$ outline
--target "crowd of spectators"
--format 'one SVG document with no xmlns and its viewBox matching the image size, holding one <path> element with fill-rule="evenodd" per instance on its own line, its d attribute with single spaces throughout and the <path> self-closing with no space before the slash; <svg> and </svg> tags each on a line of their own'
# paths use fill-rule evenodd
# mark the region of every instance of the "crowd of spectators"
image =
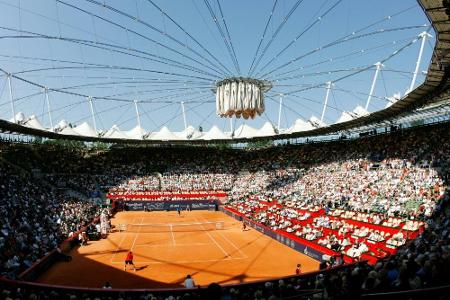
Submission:
<svg viewBox="0 0 450 300">
<path fill-rule="evenodd" d="M 311 286 L 322 288 L 336 299 L 344 298 L 355 293 L 389 291 L 437 286 L 449 279 L 449 214 L 445 205 L 448 201 L 448 184 L 450 158 L 449 125 L 445 124 L 430 128 L 401 131 L 392 134 L 349 141 L 275 147 L 259 150 L 198 148 L 119 148 L 106 151 L 71 149 L 43 146 L 30 147 L 14 145 L 6 149 L 5 159 L 15 158 L 19 168 L 42 172 L 46 181 L 53 185 L 67 187 L 87 194 L 94 189 L 135 192 L 158 191 L 224 191 L 229 195 L 226 205 L 252 220 L 276 230 L 281 230 L 351 257 L 358 257 L 370 248 L 370 243 L 382 243 L 398 251 L 388 251 L 389 256 L 372 265 L 363 265 L 335 273 L 324 273 L 315 279 Z M 2 272 L 10 272 L 20 267 L 28 266 L 98 212 L 90 203 L 64 199 L 55 190 L 43 186 L 30 176 L 2 165 L 1 182 L 2 227 L 0 234 Z M 273 289 L 266 286 L 261 291 L 255 290 L 249 297 L 244 290 L 238 296 L 228 289 L 231 299 L 249 299 L 270 298 Z M 379 259 L 387 253 L 372 253 Z M 291 289 L 297 285 L 296 280 L 289 282 Z M 361 224 L 371 224 L 379 227 L 365 226 Z"/>
<path fill-rule="evenodd" d="M 23 271 L 52 250 L 58 247 L 62 241 L 87 224 L 98 214 L 98 207 L 92 203 L 69 198 L 59 192 L 51 186 L 34 177 L 25 171 L 0 162 L 0 274 L 15 278 Z"/>
</svg>

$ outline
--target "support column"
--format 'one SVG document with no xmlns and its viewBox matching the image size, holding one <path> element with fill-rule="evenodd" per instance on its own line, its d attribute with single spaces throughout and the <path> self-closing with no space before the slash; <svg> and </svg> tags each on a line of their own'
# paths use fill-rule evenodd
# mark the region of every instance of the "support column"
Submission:
<svg viewBox="0 0 450 300">
<path fill-rule="evenodd" d="M 90 105 L 91 115 L 92 119 L 95 132 L 97 133 L 97 129 L 96 124 L 94 111 L 93 104 L 93 100 L 91 96 L 89 96 L 88 99 Z"/>
<path fill-rule="evenodd" d="M 53 126 L 53 122 L 51 112 L 51 107 L 49 99 L 48 90 L 48 88 L 44 88 L 45 97 L 47 105 L 49 119 L 51 131 L 55 130 L 54 129 Z"/>
<path fill-rule="evenodd" d="M 422 39 L 420 48 L 417 61 L 416 62 L 416 66 L 414 71 L 412 80 L 409 88 L 407 93 L 411 92 L 413 90 L 416 80 L 421 62 L 423 53 L 424 46 L 426 39 L 427 38 L 431 38 L 432 36 L 428 33 L 425 31 L 418 35 L 418 37 Z"/>
<path fill-rule="evenodd" d="M 232 117 L 229 119 L 230 123 L 230 134 L 233 134 L 233 129 L 234 131 L 233 126 L 233 118 Z"/>
<path fill-rule="evenodd" d="M 368 97 L 365 107 L 366 112 L 367 111 L 370 103 L 370 101 L 373 95 L 374 90 L 376 83 L 377 78 L 380 70 L 383 66 L 381 62 L 378 62 L 375 64 L 376 68 L 375 74 L 374 76 L 371 87 Z"/>
<path fill-rule="evenodd" d="M 183 118 L 185 131 L 187 128 L 187 124 L 185 110 L 184 103 L 183 100 L 181 103 Z"/>
<path fill-rule="evenodd" d="M 8 74 L 8 82 L 9 88 L 10 98 L 12 113 L 12 118 L 14 123 L 16 123 L 16 116 L 14 103 L 14 99 L 12 90 L 11 75 L 12 74 Z"/>
<path fill-rule="evenodd" d="M 327 87 L 326 85 L 327 92 L 326 90 L 326 95 L 322 112 L 321 117 L 321 119 L 319 119 L 323 122 L 324 117 L 326 110 L 328 101 L 331 88 L 332 84 L 332 82 L 330 81 L 328 82 L 327 83 Z"/>
<path fill-rule="evenodd" d="M 137 103 L 137 100 L 132 101 L 134 102 L 135 109 L 136 113 L 137 125 L 140 129 L 141 127 L 141 123 L 140 116 Z"/>
<path fill-rule="evenodd" d="M 279 133 L 280 130 L 281 116 L 282 106 L 283 98 L 283 94 L 280 94 L 279 107 L 278 120 L 277 127 Z"/>
</svg>

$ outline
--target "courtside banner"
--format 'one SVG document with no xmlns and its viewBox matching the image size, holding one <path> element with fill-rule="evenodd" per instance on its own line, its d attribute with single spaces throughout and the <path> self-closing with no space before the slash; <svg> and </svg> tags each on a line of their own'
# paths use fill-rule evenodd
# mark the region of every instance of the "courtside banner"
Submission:
<svg viewBox="0 0 450 300">
<path fill-rule="evenodd" d="M 318 249 L 315 249 L 314 245 L 310 246 L 306 245 L 287 236 L 280 232 L 276 232 L 267 227 L 247 219 L 246 220 L 248 225 L 254 229 L 270 237 L 287 246 L 312 258 L 321 262 L 323 261 L 323 255 L 328 253 L 323 252 Z M 241 221 L 243 217 L 225 208 L 220 207 L 222 211 L 229 216 Z"/>
<path fill-rule="evenodd" d="M 207 191 L 191 193 L 187 192 L 115 192 L 109 193 L 105 196 L 109 199 L 124 200 L 137 200 L 158 201 L 162 201 L 170 199 L 178 200 L 189 199 L 199 199 L 203 200 L 218 199 L 226 198 L 228 196 L 226 192 Z"/>
<path fill-rule="evenodd" d="M 162 211 L 167 210 L 171 211 L 178 210 L 188 210 L 186 209 L 195 210 L 214 210 L 217 204 L 217 201 L 209 200 L 183 200 L 161 201 L 149 201 L 142 200 L 138 201 L 121 201 L 121 204 L 124 210 L 133 211 L 141 211 L 145 210 L 154 211 Z"/>
</svg>

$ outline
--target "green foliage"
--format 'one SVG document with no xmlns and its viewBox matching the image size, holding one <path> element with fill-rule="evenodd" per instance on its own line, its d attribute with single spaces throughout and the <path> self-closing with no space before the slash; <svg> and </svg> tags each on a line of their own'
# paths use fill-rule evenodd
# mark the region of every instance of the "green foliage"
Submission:
<svg viewBox="0 0 450 300">
<path fill-rule="evenodd" d="M 43 142 L 43 144 L 49 145 L 53 145 L 58 146 L 71 148 L 84 149 L 86 148 L 86 144 L 82 141 L 73 140 L 59 139 L 48 139 Z"/>
<path fill-rule="evenodd" d="M 109 144 L 103 142 L 97 141 L 98 142 L 93 142 L 90 146 L 91 149 L 100 150 L 108 150 L 109 148 Z"/>
<path fill-rule="evenodd" d="M 274 144 L 273 140 L 267 139 L 265 140 L 261 140 L 253 142 L 249 142 L 247 146 L 247 148 L 255 149 L 266 148 L 274 146 Z"/>
<path fill-rule="evenodd" d="M 411 122 L 411 127 L 421 126 L 424 125 L 424 120 L 415 120 Z"/>
</svg>

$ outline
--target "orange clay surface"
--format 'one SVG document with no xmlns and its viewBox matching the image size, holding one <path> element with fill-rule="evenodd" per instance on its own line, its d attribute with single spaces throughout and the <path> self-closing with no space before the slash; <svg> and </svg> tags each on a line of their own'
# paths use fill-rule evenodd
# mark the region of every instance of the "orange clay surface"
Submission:
<svg viewBox="0 0 450 300">
<path fill-rule="evenodd" d="M 186 275 L 191 274 L 197 285 L 207 285 L 212 282 L 223 284 L 239 283 L 267 279 L 294 274 L 297 262 L 302 264 L 302 272 L 318 270 L 319 265 L 317 261 L 286 246 L 252 229 L 242 230 L 241 223 L 220 212 L 206 211 L 183 211 L 180 216 L 175 212 L 118 212 L 111 221 L 115 228 L 107 238 L 99 241 L 90 241 L 87 246 L 77 247 L 70 254 L 74 259 L 70 262 L 57 262 L 36 281 L 43 283 L 62 285 L 90 287 L 101 287 L 108 280 L 114 288 L 168 288 L 181 287 Z M 136 273 L 130 267 L 124 272 L 124 259 L 128 250 L 133 250 Z M 215 222 L 223 221 L 223 230 L 214 230 L 214 225 L 180 226 L 176 224 Z M 129 226 L 127 231 L 118 232 L 119 224 L 145 224 L 147 225 L 133 228 Z M 172 224 L 168 226 L 153 227 L 146 224 Z"/>
</svg>

